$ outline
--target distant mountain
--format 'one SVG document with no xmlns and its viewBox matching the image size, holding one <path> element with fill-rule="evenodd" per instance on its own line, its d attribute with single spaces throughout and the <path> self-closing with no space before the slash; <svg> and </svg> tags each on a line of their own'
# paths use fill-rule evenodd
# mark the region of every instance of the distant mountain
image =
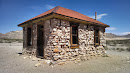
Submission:
<svg viewBox="0 0 130 73">
<path fill-rule="evenodd" d="M 23 39 L 23 30 L 19 31 L 12 31 L 5 34 L 0 33 L 0 38 L 4 38 L 13 39 Z M 126 35 L 119 36 L 111 33 L 106 33 L 106 38 L 130 38 L 130 34 Z"/>
<path fill-rule="evenodd" d="M 125 35 L 122 37 L 130 38 L 130 34 L 126 35 Z"/>
<path fill-rule="evenodd" d="M 106 33 L 106 38 L 130 38 L 130 34 L 124 35 L 121 36 L 110 33 Z"/>
<path fill-rule="evenodd" d="M 0 33 L 0 38 L 15 39 L 23 39 L 23 31 L 22 30 L 20 31 L 12 31 L 5 34 Z"/>
<path fill-rule="evenodd" d="M 0 33 L 0 37 L 2 34 L 3 33 Z"/>
<path fill-rule="evenodd" d="M 117 35 L 110 33 L 106 33 L 106 38 L 114 38 L 119 37 Z"/>
</svg>

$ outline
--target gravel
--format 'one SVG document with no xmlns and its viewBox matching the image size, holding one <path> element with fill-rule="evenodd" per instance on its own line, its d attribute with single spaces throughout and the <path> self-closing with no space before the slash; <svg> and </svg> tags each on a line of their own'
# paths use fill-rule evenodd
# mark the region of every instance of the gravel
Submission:
<svg viewBox="0 0 130 73">
<path fill-rule="evenodd" d="M 82 61 L 82 62 L 76 64 L 73 62 L 68 62 L 63 65 L 58 65 L 50 66 L 41 61 L 38 61 L 32 60 L 32 57 L 28 57 L 25 55 L 21 55 L 17 54 L 22 52 L 22 45 L 19 43 L 11 43 L 11 45 L 7 43 L 0 43 L 0 73 L 130 73 L 130 52 L 122 51 L 124 52 L 111 51 L 107 51 L 107 53 L 109 57 L 96 57 L 86 61 Z M 34 66 L 37 65 L 37 67 Z"/>
</svg>

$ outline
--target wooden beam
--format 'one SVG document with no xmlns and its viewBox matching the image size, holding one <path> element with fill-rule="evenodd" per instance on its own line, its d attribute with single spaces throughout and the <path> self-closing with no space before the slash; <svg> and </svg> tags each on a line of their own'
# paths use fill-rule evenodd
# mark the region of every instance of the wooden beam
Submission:
<svg viewBox="0 0 130 73">
<path fill-rule="evenodd" d="M 38 23 L 42 21 L 43 21 L 53 18 L 53 15 L 52 14 L 44 17 L 41 17 L 41 18 L 30 21 L 20 26 L 23 27 L 28 26 L 33 24 Z"/>
</svg>

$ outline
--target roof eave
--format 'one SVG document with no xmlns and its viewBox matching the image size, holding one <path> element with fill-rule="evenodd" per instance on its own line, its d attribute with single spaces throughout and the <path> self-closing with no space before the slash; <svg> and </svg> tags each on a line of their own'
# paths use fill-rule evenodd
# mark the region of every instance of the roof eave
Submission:
<svg viewBox="0 0 130 73">
<path fill-rule="evenodd" d="M 67 16 L 53 12 L 52 12 L 48 14 L 41 17 L 40 17 L 30 20 L 26 22 L 26 21 L 18 25 L 18 27 L 23 27 L 24 24 L 28 23 L 41 18 L 48 17 L 49 15 L 53 15 L 53 17 L 60 18 L 55 16 L 58 15 L 63 16 L 67 18 L 67 20 L 73 19 L 86 22 L 87 23 L 91 23 L 89 24 L 94 23 L 96 25 L 107 27 L 111 27 L 109 25 L 105 24 L 100 24 L 93 22 L 80 19 L 68 16 Z"/>
<path fill-rule="evenodd" d="M 23 27 L 24 24 L 37 20 L 43 18 L 47 17 L 51 15 L 53 15 L 54 12 L 52 12 L 50 13 L 45 15 L 31 20 L 28 20 L 26 23 L 26 21 L 22 23 L 18 24 L 18 27 Z"/>
</svg>

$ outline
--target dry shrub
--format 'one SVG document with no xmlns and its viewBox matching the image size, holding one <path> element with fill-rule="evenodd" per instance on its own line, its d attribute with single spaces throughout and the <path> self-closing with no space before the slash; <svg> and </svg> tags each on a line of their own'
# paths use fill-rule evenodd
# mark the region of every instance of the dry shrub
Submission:
<svg viewBox="0 0 130 73">
<path fill-rule="evenodd" d="M 123 48 L 117 48 L 116 50 L 120 51 L 118 52 L 125 51 L 125 49 Z"/>
<path fill-rule="evenodd" d="M 103 48 L 106 50 L 108 50 L 108 47 L 106 46 Z"/>
<path fill-rule="evenodd" d="M 130 45 L 126 50 L 130 52 Z"/>
</svg>

